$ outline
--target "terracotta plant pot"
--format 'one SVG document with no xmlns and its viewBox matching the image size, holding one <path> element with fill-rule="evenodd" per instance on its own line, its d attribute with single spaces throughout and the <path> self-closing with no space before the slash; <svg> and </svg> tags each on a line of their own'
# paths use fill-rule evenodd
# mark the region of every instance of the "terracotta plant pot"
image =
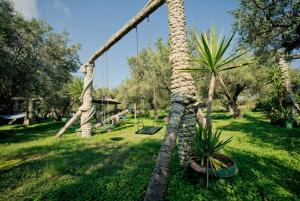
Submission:
<svg viewBox="0 0 300 201">
<path fill-rule="evenodd" d="M 217 170 L 213 170 L 212 168 L 207 168 L 198 164 L 196 161 L 192 161 L 191 164 L 191 168 L 195 171 L 202 174 L 206 174 L 208 171 L 208 173 L 210 176 L 214 176 L 220 178 L 231 177 L 237 174 L 238 173 L 238 169 L 235 163 L 232 159 L 227 156 L 223 155 L 217 155 L 218 159 L 226 164 L 227 166 L 228 167 Z"/>
</svg>

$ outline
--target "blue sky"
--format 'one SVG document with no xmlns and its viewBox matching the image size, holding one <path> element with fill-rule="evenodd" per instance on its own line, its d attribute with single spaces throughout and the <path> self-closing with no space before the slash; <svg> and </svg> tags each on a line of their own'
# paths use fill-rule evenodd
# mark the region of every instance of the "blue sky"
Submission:
<svg viewBox="0 0 300 201">
<path fill-rule="evenodd" d="M 81 62 L 85 63 L 92 54 L 114 33 L 141 9 L 149 0 L 53 0 L 11 0 L 15 2 L 15 8 L 29 18 L 32 17 L 43 19 L 53 27 L 56 32 L 61 32 L 65 30 L 69 33 L 70 43 L 79 43 L 83 46 L 79 52 Z M 185 0 L 185 7 L 187 26 L 193 26 L 202 31 L 208 29 L 213 23 L 217 28 L 218 31 L 222 30 L 225 34 L 231 31 L 232 17 L 228 12 L 238 6 L 238 2 L 234 0 Z M 135 31 L 133 30 L 118 43 L 111 48 L 107 53 L 108 61 L 108 80 L 110 88 L 117 87 L 124 79 L 129 78 L 127 62 L 128 57 L 136 54 Z M 150 27 L 145 20 L 138 28 L 139 32 L 139 46 L 142 48 L 147 46 L 149 26 L 151 31 L 151 36 L 152 44 L 159 36 L 166 42 L 168 38 L 167 15 L 167 9 L 165 4 L 150 16 Z M 96 63 L 96 69 L 94 83 L 96 87 L 102 87 L 102 74 L 105 62 L 105 56 L 101 56 Z M 82 75 L 80 72 L 76 74 Z"/>
</svg>

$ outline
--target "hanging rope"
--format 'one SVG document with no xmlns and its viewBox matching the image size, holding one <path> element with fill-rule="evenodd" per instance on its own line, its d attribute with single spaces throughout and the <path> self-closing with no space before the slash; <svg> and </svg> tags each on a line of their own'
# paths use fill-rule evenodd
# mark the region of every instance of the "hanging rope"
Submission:
<svg viewBox="0 0 300 201">
<path fill-rule="evenodd" d="M 148 48 L 151 49 L 152 48 L 151 33 L 150 17 L 151 16 L 147 16 L 147 20 L 148 32 Z"/>
<path fill-rule="evenodd" d="M 101 73 L 101 79 L 102 77 L 101 82 L 101 92 L 100 96 L 101 100 L 101 123 L 102 125 L 105 118 L 104 111 L 104 99 L 103 101 L 104 97 L 104 90 L 103 92 L 104 84 L 104 70 L 103 68 L 105 67 L 103 67 Z"/>
<path fill-rule="evenodd" d="M 108 59 L 107 54 L 108 54 L 106 51 L 105 56 L 105 67 L 104 71 L 106 79 L 106 87 L 108 90 L 108 70 L 107 72 L 108 66 Z M 106 100 L 105 107 L 104 120 L 109 116 L 109 112 L 108 115 L 107 113 L 108 103 Z M 106 94 L 106 98 L 108 95 L 109 94 Z M 105 115 L 107 114 L 107 116 Z"/>
<path fill-rule="evenodd" d="M 150 16 L 147 16 L 147 20 L 148 34 L 148 47 L 149 51 L 153 52 L 151 51 L 152 45 L 151 31 Z M 154 113 L 153 114 L 153 119 L 152 126 L 156 126 L 156 117 Z M 154 99 L 155 102 L 157 101 L 155 95 L 156 97 L 156 90 L 154 85 L 154 89 L 153 93 L 154 97 L 155 101 Z M 156 76 L 156 72 L 157 73 L 155 69 L 154 68 L 155 72 L 155 76 Z M 158 103 L 154 103 L 156 104 Z"/>
<path fill-rule="evenodd" d="M 140 86 L 138 85 L 137 93 L 138 93 L 137 109 L 138 111 L 137 117 L 138 121 L 137 124 L 138 122 L 138 129 L 139 131 L 140 124 L 141 122 L 143 127 L 144 126 L 143 121 L 143 119 L 140 119 L 140 113 L 142 108 L 141 105 L 142 98 L 140 90 Z M 136 33 L 136 64 L 138 67 L 139 63 L 139 42 L 138 33 L 138 29 L 139 28 L 135 27 Z M 138 79 L 141 79 L 141 73 L 139 70 L 138 75 Z"/>
</svg>

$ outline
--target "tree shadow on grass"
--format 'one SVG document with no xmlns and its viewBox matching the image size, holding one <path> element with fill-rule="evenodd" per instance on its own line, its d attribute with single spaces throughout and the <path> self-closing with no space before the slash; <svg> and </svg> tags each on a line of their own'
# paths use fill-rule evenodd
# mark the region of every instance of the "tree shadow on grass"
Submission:
<svg viewBox="0 0 300 201">
<path fill-rule="evenodd" d="M 254 153 L 236 150 L 230 150 L 230 154 L 235 160 L 237 164 L 239 169 L 239 173 L 236 179 L 232 181 L 236 183 L 234 185 L 245 188 L 250 188 L 254 187 L 253 191 L 257 193 L 261 196 L 262 200 L 273 200 L 287 196 L 286 200 L 292 200 L 291 198 L 295 197 L 295 195 L 300 199 L 300 170 L 287 161 L 279 160 L 275 157 L 262 156 L 254 154 Z"/>
<path fill-rule="evenodd" d="M 52 151 L 51 156 L 27 162 L 21 165 L 2 171 L 0 175 L 0 200 L 24 200 L 28 199 L 37 200 L 142 200 L 150 177 L 161 142 L 158 140 L 145 140 L 138 144 L 130 145 L 125 143 L 121 144 L 114 142 L 110 144 L 83 144 L 74 150 L 68 148 L 72 142 L 65 142 L 59 147 L 53 145 L 36 147 L 31 150 L 34 153 Z M 23 151 L 29 152 L 29 149 Z"/>
<path fill-rule="evenodd" d="M 215 120 L 226 120 L 233 119 L 233 115 L 232 115 L 228 113 L 224 113 L 218 112 L 220 113 L 213 113 L 212 115 L 212 119 Z"/>
<path fill-rule="evenodd" d="M 64 123 L 62 122 L 58 123 L 52 122 L 45 122 L 47 123 L 43 123 L 29 126 L 21 126 L 15 127 L 15 126 L 10 129 L 0 131 L 0 144 L 11 143 L 18 143 L 28 141 L 30 141 L 43 138 L 53 136 L 57 133 L 59 129 L 63 127 Z M 73 133 L 80 126 L 76 125 L 72 125 L 68 130 L 67 133 Z"/>
<path fill-rule="evenodd" d="M 246 135 L 250 138 L 251 142 L 255 144 L 261 144 L 261 146 L 268 144 L 271 146 L 275 146 L 278 148 L 283 149 L 289 151 L 295 151 L 299 153 L 300 151 L 299 146 L 300 148 L 300 129 L 298 128 L 288 129 L 277 126 L 271 125 L 266 121 L 261 118 L 255 117 L 249 114 L 245 114 L 244 117 L 247 121 L 240 121 L 238 120 L 234 121 L 228 125 L 220 127 L 218 128 L 227 131 L 239 131 Z"/>
<path fill-rule="evenodd" d="M 112 129 L 112 131 L 118 131 L 129 128 L 134 127 L 134 125 L 120 125 Z"/>
<path fill-rule="evenodd" d="M 201 184 L 196 184 L 189 180 L 183 172 L 179 164 L 178 154 L 175 153 L 172 158 L 168 191 L 167 194 L 167 200 L 197 200 L 200 198 L 205 201 L 216 200 L 222 201 L 241 200 L 251 201 L 254 200 L 298 200 L 300 197 L 299 187 L 300 189 L 300 170 L 286 161 L 280 161 L 274 157 L 262 156 L 257 153 L 246 152 L 235 149 L 231 149 L 229 154 L 236 162 L 239 169 L 239 174 L 233 177 L 215 180 L 210 179 L 209 189 L 206 189 L 205 182 Z"/>
<path fill-rule="evenodd" d="M 123 137 L 111 137 L 110 140 L 113 141 L 120 141 L 124 139 Z"/>
</svg>

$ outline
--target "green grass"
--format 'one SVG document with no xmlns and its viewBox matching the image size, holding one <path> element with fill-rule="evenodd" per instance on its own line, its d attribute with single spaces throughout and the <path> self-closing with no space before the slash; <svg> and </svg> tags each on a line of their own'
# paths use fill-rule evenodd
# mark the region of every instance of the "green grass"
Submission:
<svg viewBox="0 0 300 201">
<path fill-rule="evenodd" d="M 80 138 L 74 131 L 79 126 L 73 126 L 60 140 L 53 137 L 57 131 L 63 124 L 56 124 L 48 122 L 27 127 L 19 126 L 0 126 L 0 200 L 134 200 L 142 200 L 153 169 L 163 136 L 165 128 L 153 136 L 134 134 L 136 126 L 132 121 L 118 127 L 109 132 L 105 132 L 98 130 L 92 138 L 86 139 Z M 289 130 L 269 125 L 260 113 L 247 113 L 244 119 L 234 120 L 228 114 L 216 113 L 214 117 L 214 126 L 223 129 L 224 137 L 234 136 L 233 140 L 225 150 L 237 163 L 240 170 L 238 175 L 234 178 L 222 179 L 211 183 L 208 190 L 202 185 L 196 183 L 186 177 L 179 165 L 178 156 L 174 151 L 171 167 L 171 172 L 168 191 L 166 196 L 167 200 L 295 200 L 300 199 L 300 129 Z M 148 125 L 152 124 L 149 120 L 145 120 Z"/>
<path fill-rule="evenodd" d="M 214 122 L 214 126 L 223 130 L 223 137 L 226 138 L 233 136 L 233 140 L 226 148 L 225 152 L 235 160 L 239 169 L 238 175 L 232 178 L 222 179 L 211 183 L 208 190 L 200 184 L 194 184 L 185 177 L 178 164 L 178 157 L 176 153 L 174 154 L 168 192 L 168 199 L 173 200 L 225 200 L 250 200 L 300 200 L 300 129 L 291 129 L 291 130 L 269 125 L 261 113 L 249 113 L 245 114 L 243 119 L 238 120 L 232 119 L 230 115 L 220 113 L 213 115 Z"/>
</svg>

